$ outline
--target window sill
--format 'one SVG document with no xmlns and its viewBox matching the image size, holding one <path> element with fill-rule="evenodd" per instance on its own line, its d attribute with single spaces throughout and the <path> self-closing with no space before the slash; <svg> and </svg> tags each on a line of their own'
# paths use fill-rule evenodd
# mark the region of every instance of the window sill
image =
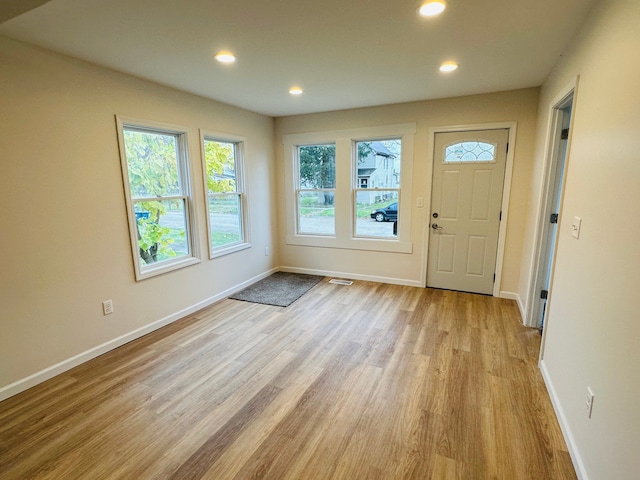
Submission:
<svg viewBox="0 0 640 480">
<path fill-rule="evenodd" d="M 212 249 L 210 253 L 210 259 L 214 259 L 252 247 L 250 243 L 242 242 L 244 243 L 239 243 L 220 248 Z"/>
<path fill-rule="evenodd" d="M 340 240 L 334 237 L 327 237 L 308 235 L 288 235 L 285 242 L 289 245 L 296 245 L 326 248 L 333 248 L 353 250 L 375 251 L 382 252 L 408 254 L 413 253 L 413 246 L 411 242 L 404 242 L 393 239 L 367 238 L 352 238 L 348 240 Z"/>
<path fill-rule="evenodd" d="M 176 270 L 200 263 L 200 259 L 196 257 L 187 257 L 164 262 L 160 265 L 156 266 L 147 266 L 143 268 L 140 268 L 140 271 L 136 271 L 136 281 L 140 281 L 170 272 Z"/>
</svg>

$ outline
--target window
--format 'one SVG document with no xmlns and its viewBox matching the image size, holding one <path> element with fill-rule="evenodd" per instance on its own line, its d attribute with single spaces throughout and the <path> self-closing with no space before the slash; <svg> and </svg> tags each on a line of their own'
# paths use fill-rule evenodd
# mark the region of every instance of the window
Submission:
<svg viewBox="0 0 640 480">
<path fill-rule="evenodd" d="M 297 187 L 297 230 L 299 234 L 312 235 L 335 235 L 335 189 L 336 171 L 335 167 L 336 149 L 334 144 L 323 144 L 321 145 L 306 145 L 297 147 L 297 170 L 298 176 Z"/>
<path fill-rule="evenodd" d="M 395 238 L 397 234 L 398 206 L 400 199 L 401 146 L 402 142 L 401 138 L 385 140 L 368 140 L 355 142 L 354 161 L 358 188 L 355 188 L 355 235 L 359 237 L 382 237 Z M 371 184 L 370 189 L 366 180 L 370 178 Z"/>
<path fill-rule="evenodd" d="M 292 245 L 402 253 L 411 253 L 411 185 L 415 123 L 283 135 L 286 223 L 286 243 Z M 380 215 L 372 214 L 377 208 L 385 209 Z"/>
<path fill-rule="evenodd" d="M 465 141 L 450 145 L 445 148 L 444 163 L 478 163 L 495 162 L 496 144 L 476 141 Z"/>
<path fill-rule="evenodd" d="M 243 175 L 243 164 L 244 140 L 237 138 L 231 138 L 227 135 L 212 135 L 201 132 L 204 170 L 205 174 L 205 190 L 207 194 L 207 200 L 206 204 L 209 238 L 210 259 L 251 246 L 247 241 L 246 229 L 245 202 Z"/>
<path fill-rule="evenodd" d="M 117 120 L 122 169 L 124 180 L 136 279 L 139 280 L 199 262 L 196 256 L 191 211 L 191 193 L 187 153 L 186 129 L 160 125 L 154 125 L 137 121 L 132 122 L 119 118 Z"/>
</svg>

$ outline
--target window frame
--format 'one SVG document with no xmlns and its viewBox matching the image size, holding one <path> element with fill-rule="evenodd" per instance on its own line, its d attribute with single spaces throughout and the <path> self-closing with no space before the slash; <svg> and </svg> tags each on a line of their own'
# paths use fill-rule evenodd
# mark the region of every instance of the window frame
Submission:
<svg viewBox="0 0 640 480">
<path fill-rule="evenodd" d="M 282 136 L 284 159 L 286 230 L 285 244 L 294 245 L 399 253 L 412 253 L 413 247 L 411 240 L 411 198 L 414 139 L 416 131 L 416 123 L 400 124 L 329 131 L 287 134 Z M 353 150 L 355 141 L 385 140 L 391 138 L 402 138 L 401 167 L 402 174 L 400 187 L 402 197 L 399 201 L 399 216 L 407 220 L 398 224 L 398 235 L 393 237 L 371 237 L 355 236 L 355 199 L 354 186 L 358 176 L 354 172 Z M 335 236 L 305 235 L 298 235 L 296 221 L 297 210 L 296 193 L 297 169 L 295 160 L 297 146 L 314 145 L 320 144 L 336 144 Z"/>
<path fill-rule="evenodd" d="M 116 115 L 116 125 L 124 192 L 135 277 L 136 281 L 147 279 L 195 264 L 200 263 L 197 232 L 195 203 L 193 199 L 193 194 L 189 148 L 189 141 L 188 128 L 181 126 Z M 134 199 L 131 192 L 124 135 L 126 129 L 162 135 L 170 135 L 176 137 L 176 152 L 177 172 L 179 180 L 180 194 L 163 197 L 153 197 L 154 199 L 171 200 L 182 199 L 184 203 L 185 227 L 185 241 L 189 250 L 188 254 L 172 259 L 162 261 L 155 265 L 143 265 L 139 254 L 138 229 L 135 209 L 135 205 L 141 199 Z"/>
<path fill-rule="evenodd" d="M 209 259 L 213 259 L 246 249 L 251 247 L 248 224 L 248 203 L 246 189 L 246 163 L 245 159 L 246 147 L 246 138 L 239 136 L 225 133 L 209 131 L 200 128 L 200 145 L 203 179 L 205 210 L 207 229 L 207 241 L 209 253 Z M 234 193 L 239 196 L 240 213 L 239 218 L 242 240 L 219 247 L 213 247 L 211 236 L 211 223 L 209 203 L 210 197 L 220 195 L 215 193 L 209 193 L 207 182 L 208 176 L 205 155 L 205 140 L 226 143 L 234 144 L 234 154 L 236 191 L 227 193 Z"/>
</svg>

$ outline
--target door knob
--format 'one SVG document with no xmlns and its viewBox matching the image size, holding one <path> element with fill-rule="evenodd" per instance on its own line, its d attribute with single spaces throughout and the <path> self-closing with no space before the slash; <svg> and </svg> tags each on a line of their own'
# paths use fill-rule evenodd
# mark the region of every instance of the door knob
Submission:
<svg viewBox="0 0 640 480">
<path fill-rule="evenodd" d="M 434 223 L 431 226 L 431 228 L 434 230 L 438 230 L 444 228 L 442 227 L 437 225 L 439 224 Z"/>
</svg>

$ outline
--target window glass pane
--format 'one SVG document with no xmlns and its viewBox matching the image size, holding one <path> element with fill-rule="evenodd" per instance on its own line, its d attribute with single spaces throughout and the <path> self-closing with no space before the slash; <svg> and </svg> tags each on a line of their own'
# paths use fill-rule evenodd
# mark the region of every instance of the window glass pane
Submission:
<svg viewBox="0 0 640 480">
<path fill-rule="evenodd" d="M 210 240 L 212 248 L 219 248 L 231 244 L 243 241 L 242 227 L 241 222 L 241 199 L 240 194 L 232 193 L 209 196 L 210 235 Z"/>
<path fill-rule="evenodd" d="M 397 190 L 393 191 L 375 190 L 365 190 L 361 189 L 356 191 L 356 225 L 355 232 L 356 236 L 389 237 L 395 237 L 397 232 L 398 210 L 398 200 L 399 194 Z M 395 229 L 393 223 L 396 222 Z"/>
<path fill-rule="evenodd" d="M 303 189 L 331 189 L 335 188 L 335 144 L 328 144 L 322 145 L 302 146 L 298 147 L 299 173 L 299 186 Z"/>
<path fill-rule="evenodd" d="M 214 250 L 225 252 L 226 247 L 233 245 L 240 244 L 246 240 L 244 231 L 242 205 L 243 186 L 239 177 L 239 170 L 242 166 L 242 142 L 224 141 L 205 137 L 203 146 L 206 178 L 206 188 L 208 193 L 207 204 L 209 219 L 209 239 L 212 256 L 215 256 Z"/>
<path fill-rule="evenodd" d="M 175 200 L 147 201 L 134 201 L 134 207 L 137 226 L 139 253 L 142 266 L 148 265 L 189 254 L 186 230 L 185 199 Z"/>
<path fill-rule="evenodd" d="M 495 157 L 496 145 L 489 143 L 473 141 L 467 141 L 454 144 L 446 147 L 444 161 L 447 163 L 468 163 L 494 161 Z"/>
<path fill-rule="evenodd" d="M 130 190 L 133 198 L 138 198 L 180 195 L 179 171 L 177 163 L 177 137 L 171 134 L 155 133 L 126 129 L 123 131 L 125 146 Z"/>
<path fill-rule="evenodd" d="M 309 234 L 330 235 L 335 235 L 335 218 L 334 191 L 305 191 L 299 192 L 298 196 L 299 214 L 298 219 L 299 233 Z"/>
<path fill-rule="evenodd" d="M 204 151 L 207 179 L 207 187 L 209 193 L 220 193 L 233 192 L 237 191 L 236 172 L 235 145 L 234 143 L 204 139 Z"/>
<path fill-rule="evenodd" d="M 390 139 L 392 140 L 361 141 L 356 143 L 357 153 L 357 188 L 400 188 L 401 150 L 401 139 Z"/>
</svg>

